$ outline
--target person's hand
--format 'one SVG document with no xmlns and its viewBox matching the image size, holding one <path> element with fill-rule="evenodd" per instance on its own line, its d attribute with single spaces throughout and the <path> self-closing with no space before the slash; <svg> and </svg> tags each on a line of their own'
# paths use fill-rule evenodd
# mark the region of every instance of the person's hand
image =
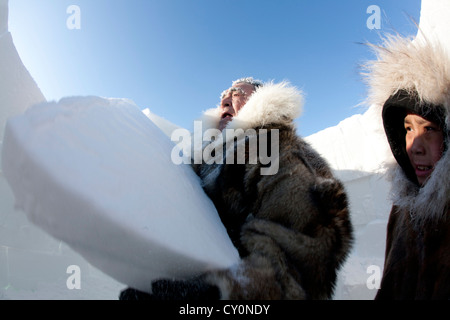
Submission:
<svg viewBox="0 0 450 320">
<path fill-rule="evenodd" d="M 126 289 L 120 293 L 119 300 L 155 300 L 153 301 L 161 300 L 220 300 L 220 292 L 218 287 L 209 284 L 202 280 L 202 278 L 196 278 L 194 279 L 185 281 L 181 280 L 169 280 L 165 279 L 156 281 L 152 283 L 152 293 L 150 294 L 131 288 Z"/>
</svg>

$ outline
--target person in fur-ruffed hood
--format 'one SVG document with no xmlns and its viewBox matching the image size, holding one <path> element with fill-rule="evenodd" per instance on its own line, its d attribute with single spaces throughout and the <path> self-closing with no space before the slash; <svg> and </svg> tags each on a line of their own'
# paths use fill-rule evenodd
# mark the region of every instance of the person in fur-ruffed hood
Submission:
<svg viewBox="0 0 450 320">
<path fill-rule="evenodd" d="M 393 204 L 388 223 L 384 270 L 380 288 L 375 299 L 450 299 L 450 154 L 448 150 L 450 122 L 450 52 L 446 52 L 437 41 L 432 43 L 425 39 L 412 40 L 398 36 L 389 36 L 382 47 L 374 46 L 378 59 L 368 64 L 368 78 L 371 103 L 379 105 L 387 138 L 397 163 L 392 170 L 392 188 Z"/>
<path fill-rule="evenodd" d="M 204 160 L 192 166 L 200 177 L 205 191 L 214 203 L 232 241 L 240 253 L 241 260 L 239 264 L 227 270 L 213 270 L 194 279 L 182 281 L 164 279 L 153 283 L 151 299 L 329 299 L 332 295 L 338 270 L 345 260 L 351 247 L 353 236 L 346 193 L 341 182 L 335 179 L 328 165 L 304 140 L 297 136 L 293 120 L 300 115 L 303 102 L 302 93 L 287 82 L 277 83 L 263 83 L 252 78 L 244 78 L 236 81 L 222 94 L 220 105 L 205 112 L 202 119 L 203 132 L 209 131 L 217 137 L 203 144 L 200 150 L 194 150 L 194 156 L 200 152 Z M 123 292 L 121 298 L 140 298 L 142 294 L 130 289 Z M 268 155 L 268 162 L 252 158 L 252 144 L 258 148 L 257 156 Z M 239 160 L 239 151 L 245 150 L 243 159 Z M 225 137 L 219 137 L 222 132 Z"/>
</svg>

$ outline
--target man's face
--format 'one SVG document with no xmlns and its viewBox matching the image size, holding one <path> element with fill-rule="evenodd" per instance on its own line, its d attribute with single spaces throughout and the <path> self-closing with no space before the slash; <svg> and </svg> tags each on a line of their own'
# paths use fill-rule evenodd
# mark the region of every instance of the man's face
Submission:
<svg viewBox="0 0 450 320">
<path fill-rule="evenodd" d="M 233 117 L 237 115 L 240 110 L 246 103 L 249 98 L 255 89 L 253 85 L 246 83 L 240 83 L 233 86 L 227 90 L 223 92 L 220 105 L 221 111 L 221 118 L 219 124 L 219 130 L 223 130 L 226 126 L 228 122 L 232 120 Z"/>
<path fill-rule="evenodd" d="M 442 156 L 444 148 L 444 138 L 442 129 L 433 122 L 427 120 L 415 114 L 408 114 L 405 118 L 404 123 L 406 131 L 406 150 L 411 163 L 415 171 L 419 184 L 423 185 L 427 180 L 433 171 L 435 164 L 439 161 Z"/>
</svg>

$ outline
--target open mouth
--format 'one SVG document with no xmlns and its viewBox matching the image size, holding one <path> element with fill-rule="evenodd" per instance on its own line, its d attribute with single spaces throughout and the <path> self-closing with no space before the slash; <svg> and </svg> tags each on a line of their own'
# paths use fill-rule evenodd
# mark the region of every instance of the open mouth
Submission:
<svg viewBox="0 0 450 320">
<path fill-rule="evenodd" d="M 234 117 L 233 116 L 232 114 L 228 113 L 223 113 L 221 117 L 221 119 L 230 118 Z"/>
<path fill-rule="evenodd" d="M 434 168 L 433 166 L 423 165 L 416 165 L 415 168 L 415 172 L 416 176 L 420 179 L 424 179 L 429 177 L 432 173 Z"/>
<path fill-rule="evenodd" d="M 416 169 L 419 171 L 428 171 L 433 169 L 433 166 L 427 166 L 420 165 L 416 166 Z"/>
</svg>

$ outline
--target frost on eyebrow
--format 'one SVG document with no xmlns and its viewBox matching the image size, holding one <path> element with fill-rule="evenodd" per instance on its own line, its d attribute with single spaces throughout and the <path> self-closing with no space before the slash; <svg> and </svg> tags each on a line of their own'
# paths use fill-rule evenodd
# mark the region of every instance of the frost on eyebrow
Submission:
<svg viewBox="0 0 450 320">
<path fill-rule="evenodd" d="M 241 88 L 236 87 L 232 87 L 222 92 L 220 97 L 221 101 L 225 96 L 231 92 L 238 92 L 243 95 L 246 95 L 245 91 Z"/>
</svg>

